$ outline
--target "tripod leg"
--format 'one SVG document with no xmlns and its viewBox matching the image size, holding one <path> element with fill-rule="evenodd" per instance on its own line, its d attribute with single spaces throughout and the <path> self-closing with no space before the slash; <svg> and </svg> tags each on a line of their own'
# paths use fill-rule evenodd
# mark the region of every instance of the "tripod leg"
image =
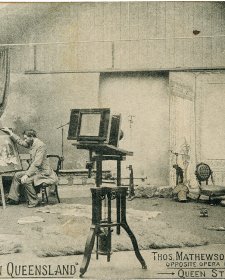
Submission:
<svg viewBox="0 0 225 280">
<path fill-rule="evenodd" d="M 137 241 L 134 234 L 133 233 L 127 223 L 122 223 L 121 226 L 122 226 L 129 236 L 131 240 L 135 253 L 135 254 L 137 258 L 141 264 L 142 265 L 142 269 L 147 269 L 147 266 L 144 259 L 143 258 L 139 250 Z"/>
<path fill-rule="evenodd" d="M 91 227 L 88 238 L 87 239 L 85 247 L 84 255 L 82 263 L 80 269 L 80 277 L 82 277 L 87 270 L 91 257 L 91 255 L 93 248 L 95 240 L 96 231 L 96 227 Z"/>
</svg>

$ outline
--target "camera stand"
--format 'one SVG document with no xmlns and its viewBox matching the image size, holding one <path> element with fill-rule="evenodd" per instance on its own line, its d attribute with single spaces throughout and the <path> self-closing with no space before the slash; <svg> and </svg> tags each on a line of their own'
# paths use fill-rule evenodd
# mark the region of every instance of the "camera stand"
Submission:
<svg viewBox="0 0 225 280">
<path fill-rule="evenodd" d="M 111 249 L 111 239 L 112 227 L 116 227 L 116 232 L 119 236 L 121 227 L 125 230 L 130 238 L 137 258 L 141 264 L 143 269 L 147 269 L 146 264 L 139 250 L 137 241 L 126 220 L 126 196 L 128 188 L 121 186 L 121 161 L 126 159 L 126 155 L 132 155 L 133 153 L 115 147 L 110 145 L 102 144 L 74 144 L 79 149 L 87 149 L 91 152 L 95 152 L 97 154 L 90 159 L 96 162 L 96 187 L 91 188 L 92 198 L 92 223 L 85 247 L 83 261 L 80 268 L 80 277 L 82 277 L 87 270 L 90 260 L 96 237 L 96 257 L 98 260 L 99 254 L 107 255 L 107 261 L 110 261 Z M 117 163 L 117 187 L 102 187 L 102 160 L 115 160 Z M 111 203 L 114 198 L 116 201 L 116 222 L 112 222 L 112 210 Z M 105 198 L 107 202 L 107 217 L 102 220 L 102 209 L 103 211 L 102 202 Z"/>
</svg>

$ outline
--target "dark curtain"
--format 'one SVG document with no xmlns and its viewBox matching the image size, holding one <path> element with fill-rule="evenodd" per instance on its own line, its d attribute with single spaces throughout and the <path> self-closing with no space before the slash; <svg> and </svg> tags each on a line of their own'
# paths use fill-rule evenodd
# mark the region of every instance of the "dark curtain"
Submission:
<svg viewBox="0 0 225 280">
<path fill-rule="evenodd" d="M 6 103 L 6 98 L 8 94 L 9 83 L 10 75 L 10 69 L 9 56 L 9 52 L 8 48 L 3 48 L 5 49 L 0 49 L 0 116 L 3 114 Z"/>
</svg>

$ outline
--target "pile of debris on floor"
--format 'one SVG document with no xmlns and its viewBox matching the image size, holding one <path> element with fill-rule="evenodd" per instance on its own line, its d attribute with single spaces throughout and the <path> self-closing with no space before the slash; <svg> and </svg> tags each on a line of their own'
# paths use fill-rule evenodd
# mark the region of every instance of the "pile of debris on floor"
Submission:
<svg viewBox="0 0 225 280">
<path fill-rule="evenodd" d="M 135 196 L 139 198 L 148 198 L 157 197 L 161 197 L 165 198 L 172 197 L 172 194 L 173 188 L 169 186 L 159 186 L 143 185 L 139 185 L 135 187 Z"/>
<path fill-rule="evenodd" d="M 169 186 L 155 186 L 148 184 L 142 184 L 135 186 L 135 197 L 140 198 L 158 198 L 156 197 L 165 198 L 173 198 L 174 196 L 174 189 L 176 188 Z M 199 196 L 199 188 L 188 188 L 187 197 L 187 199 L 192 200 L 197 200 Z M 225 206 L 225 196 L 221 196 L 219 197 L 215 197 L 214 201 L 219 201 L 219 202 L 221 206 Z M 200 200 L 206 201 L 210 198 L 207 197 L 202 195 Z"/>
</svg>

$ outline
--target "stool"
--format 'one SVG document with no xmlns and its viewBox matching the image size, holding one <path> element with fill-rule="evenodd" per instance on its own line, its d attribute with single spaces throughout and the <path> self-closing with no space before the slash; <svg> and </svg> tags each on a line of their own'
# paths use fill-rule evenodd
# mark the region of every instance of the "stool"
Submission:
<svg viewBox="0 0 225 280">
<path fill-rule="evenodd" d="M 44 204 L 45 202 L 45 197 L 46 199 L 47 204 L 48 202 L 48 198 L 47 189 L 46 191 L 47 187 L 53 186 L 45 183 L 41 183 L 43 184 L 39 185 L 40 189 L 41 196 L 42 198 L 41 203 Z M 55 193 L 58 201 L 60 204 L 60 199 L 58 193 L 58 184 L 55 184 Z"/>
<path fill-rule="evenodd" d="M 41 203 L 44 204 L 45 202 L 45 197 L 48 204 L 48 200 L 47 187 L 54 186 L 55 186 L 55 193 L 58 201 L 60 204 L 60 201 L 58 193 L 58 182 L 54 184 L 51 184 L 43 183 L 38 186 L 37 185 L 38 191 L 38 192 L 40 191 L 42 199 Z M 63 158 L 58 155 L 53 155 L 49 154 L 48 156 L 47 154 L 47 158 L 55 159 L 54 165 L 55 163 L 55 165 L 53 169 L 57 176 L 59 175 L 59 170 L 61 169 Z"/>
</svg>

